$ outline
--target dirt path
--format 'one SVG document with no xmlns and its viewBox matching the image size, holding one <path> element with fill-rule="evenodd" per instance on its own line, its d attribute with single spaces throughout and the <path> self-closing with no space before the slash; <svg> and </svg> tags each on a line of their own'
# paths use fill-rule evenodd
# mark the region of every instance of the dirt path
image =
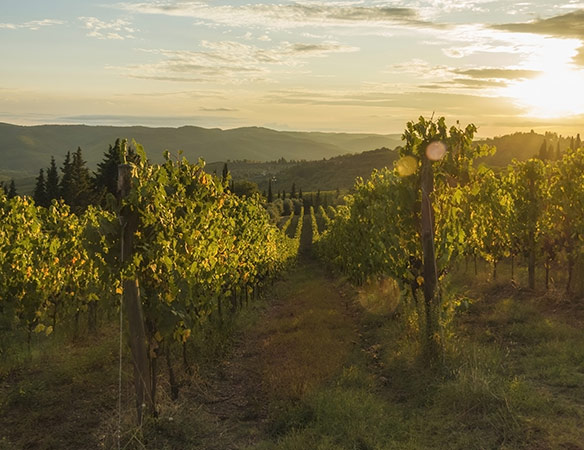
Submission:
<svg viewBox="0 0 584 450">
<path fill-rule="evenodd" d="M 211 401 L 203 408 L 214 420 L 218 431 L 200 444 L 202 449 L 235 449 L 244 448 L 266 437 L 266 424 L 279 407 L 304 395 L 339 373 L 357 341 L 357 317 L 345 302 L 349 288 L 328 276 L 320 265 L 310 255 L 311 231 L 309 217 L 306 217 L 301 242 L 301 260 L 285 279 L 277 283 L 270 294 L 269 305 L 255 325 L 241 335 L 231 357 L 222 363 L 209 389 L 218 394 L 215 401 Z"/>
</svg>

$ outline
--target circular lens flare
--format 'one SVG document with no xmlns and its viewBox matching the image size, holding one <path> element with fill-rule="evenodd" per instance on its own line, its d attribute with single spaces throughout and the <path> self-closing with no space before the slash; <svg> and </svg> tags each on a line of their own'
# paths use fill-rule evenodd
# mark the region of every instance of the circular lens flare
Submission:
<svg viewBox="0 0 584 450">
<path fill-rule="evenodd" d="M 395 166 L 397 170 L 399 176 L 404 177 L 410 176 L 416 172 L 418 165 L 417 159 L 412 156 L 407 155 L 403 157 L 396 161 Z"/>
<path fill-rule="evenodd" d="M 429 144 L 426 149 L 426 154 L 427 158 L 433 161 L 437 161 L 443 158 L 446 153 L 446 147 L 441 141 L 436 141 Z"/>
</svg>

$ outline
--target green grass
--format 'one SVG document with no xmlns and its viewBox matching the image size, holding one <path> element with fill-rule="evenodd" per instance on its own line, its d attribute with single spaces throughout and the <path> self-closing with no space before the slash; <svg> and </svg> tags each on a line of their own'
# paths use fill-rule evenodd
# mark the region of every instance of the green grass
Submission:
<svg viewBox="0 0 584 450">
<path fill-rule="evenodd" d="M 531 293 L 490 282 L 488 273 L 482 271 L 477 278 L 454 273 L 450 294 L 466 296 L 472 304 L 459 312 L 450 325 L 452 333 L 446 344 L 442 370 L 430 371 L 417 356 L 419 350 L 412 326 L 393 314 L 392 298 L 377 285 L 377 295 L 386 296 L 387 308 L 384 314 L 374 291 L 362 292 L 359 298 L 375 305 L 362 314 L 360 348 L 353 353 L 345 370 L 337 378 L 299 400 L 292 409 L 283 409 L 281 416 L 272 419 L 272 437 L 252 448 L 297 450 L 304 449 L 529 449 L 584 448 L 584 431 L 581 426 L 584 418 L 584 330 L 572 316 L 567 321 L 565 315 L 550 313 L 550 299 L 543 292 Z"/>
<path fill-rule="evenodd" d="M 174 365 L 181 385 L 181 398 L 176 402 L 170 399 L 165 365 L 161 363 L 159 416 L 148 420 L 141 429 L 135 427 L 130 363 L 127 359 L 124 368 L 122 437 L 127 449 L 198 449 L 215 450 L 233 448 L 302 450 L 309 449 L 363 450 L 408 449 L 584 449 L 584 309 L 580 301 L 511 286 L 502 268 L 500 281 L 492 284 L 487 266 L 476 277 L 463 270 L 448 275 L 448 298 L 466 300 L 465 307 L 457 308 L 445 337 L 445 349 L 440 371 L 427 367 L 421 359 L 415 321 L 404 320 L 406 309 L 397 305 L 397 292 L 391 282 L 369 283 L 357 292 L 343 282 L 327 277 L 315 263 L 307 260 L 273 288 L 271 306 L 257 300 L 234 319 L 201 331 L 196 344 L 188 348 L 193 374 L 184 371 L 177 348 Z M 114 448 L 117 423 L 117 330 L 112 326 L 96 338 L 75 340 L 64 333 L 49 337 L 37 336 L 30 354 L 23 344 L 0 361 L 0 450 L 16 448 L 54 449 Z"/>
</svg>

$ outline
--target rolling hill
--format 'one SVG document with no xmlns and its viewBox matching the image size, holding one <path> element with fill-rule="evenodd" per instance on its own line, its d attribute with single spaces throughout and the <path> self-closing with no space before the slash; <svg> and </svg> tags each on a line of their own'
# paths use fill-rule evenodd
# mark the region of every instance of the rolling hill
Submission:
<svg viewBox="0 0 584 450">
<path fill-rule="evenodd" d="M 66 153 L 81 148 L 90 168 L 94 168 L 110 145 L 119 137 L 133 139 L 142 144 L 153 161 L 160 161 L 164 150 L 175 152 L 181 149 L 188 160 L 195 161 L 200 158 L 210 161 L 243 160 L 269 161 L 281 158 L 297 160 L 316 160 L 353 152 L 358 152 L 381 146 L 393 147 L 401 142 L 399 135 L 296 132 L 286 132 L 257 127 L 252 127 L 223 130 L 188 126 L 177 128 L 122 127 L 73 125 L 17 126 L 0 122 L 0 174 L 5 178 L 24 178 L 36 175 L 39 169 L 47 166 L 53 154 L 60 165 Z"/>
</svg>

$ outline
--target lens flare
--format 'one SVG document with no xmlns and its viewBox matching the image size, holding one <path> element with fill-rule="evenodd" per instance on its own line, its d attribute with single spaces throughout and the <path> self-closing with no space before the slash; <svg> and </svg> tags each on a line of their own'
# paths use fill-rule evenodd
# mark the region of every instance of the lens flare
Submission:
<svg viewBox="0 0 584 450">
<path fill-rule="evenodd" d="M 410 176 L 416 172 L 418 165 L 417 159 L 412 156 L 407 155 L 403 157 L 396 161 L 395 166 L 400 177 L 405 177 Z"/>
<path fill-rule="evenodd" d="M 443 158 L 446 152 L 446 147 L 441 141 L 436 141 L 429 144 L 426 149 L 426 154 L 427 158 L 433 161 L 437 161 Z"/>
</svg>

